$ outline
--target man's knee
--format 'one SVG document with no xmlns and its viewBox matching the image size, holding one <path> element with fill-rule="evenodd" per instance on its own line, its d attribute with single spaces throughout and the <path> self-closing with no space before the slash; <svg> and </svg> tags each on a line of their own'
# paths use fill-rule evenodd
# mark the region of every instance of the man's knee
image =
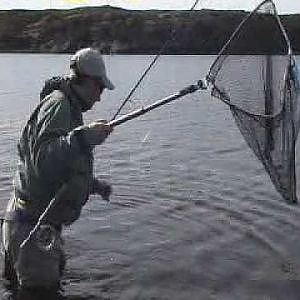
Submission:
<svg viewBox="0 0 300 300">
<path fill-rule="evenodd" d="M 18 258 L 15 264 L 15 267 L 18 279 L 19 285 L 22 287 L 40 287 L 51 288 L 59 284 L 60 278 L 60 260 L 59 256 L 51 251 L 44 250 L 40 249 L 33 243 L 28 242 L 19 252 Z"/>
</svg>

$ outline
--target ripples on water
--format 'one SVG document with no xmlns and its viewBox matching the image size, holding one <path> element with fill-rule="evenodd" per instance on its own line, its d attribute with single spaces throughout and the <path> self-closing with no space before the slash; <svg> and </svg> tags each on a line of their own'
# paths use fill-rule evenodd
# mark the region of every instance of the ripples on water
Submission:
<svg viewBox="0 0 300 300">
<path fill-rule="evenodd" d="M 300 242 L 298 236 L 300 213 L 299 206 L 287 206 L 275 191 L 263 169 L 242 139 L 227 108 L 217 100 L 212 100 L 207 92 L 200 92 L 160 109 L 116 129 L 104 145 L 95 150 L 95 170 L 97 175 L 111 181 L 114 187 L 114 194 L 109 204 L 104 203 L 97 197 L 92 197 L 83 212 L 81 219 L 65 231 L 66 249 L 69 259 L 64 281 L 64 288 L 68 299 L 223 299 L 299 299 L 299 292 Z M 11 180 L 16 160 L 16 141 L 21 127 L 37 101 L 42 81 L 53 74 L 63 73 L 67 66 L 67 55 L 1 55 L 0 59 L 9 76 L 0 75 L 1 90 L 5 93 L 0 95 L 1 164 L 0 191 L 2 212 L 11 189 Z M 136 96 L 137 99 L 159 99 L 203 77 L 212 61 L 213 57 L 179 56 L 164 56 Z M 151 58 L 143 56 L 107 56 L 111 76 L 118 89 L 114 92 L 104 94 L 102 103 L 86 116 L 87 120 L 109 118 Z M 18 72 L 13 69 L 12 59 L 17 60 Z M 126 70 L 132 65 L 136 66 L 130 75 Z M 26 77 L 18 74 L 30 73 Z"/>
</svg>

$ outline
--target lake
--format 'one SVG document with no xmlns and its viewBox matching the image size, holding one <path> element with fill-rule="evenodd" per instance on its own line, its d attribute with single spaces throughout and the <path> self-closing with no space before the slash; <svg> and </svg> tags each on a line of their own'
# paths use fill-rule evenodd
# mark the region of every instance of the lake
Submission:
<svg viewBox="0 0 300 300">
<path fill-rule="evenodd" d="M 208 91 L 200 91 L 116 128 L 105 144 L 95 148 L 95 175 L 111 182 L 114 190 L 110 203 L 105 203 L 97 196 L 93 196 L 85 207 L 79 220 L 64 231 L 65 244 L 68 262 L 63 281 L 66 296 L 71 300 L 96 299 L 146 300 L 151 299 L 167 300 L 260 299 L 299 299 L 300 287 L 297 282 L 300 278 L 300 241 L 298 234 L 300 227 L 300 207 L 287 205 L 275 190 L 263 168 L 244 141 L 235 124 L 228 108 L 220 101 L 211 97 Z M 12 190 L 12 179 L 16 163 L 16 145 L 21 129 L 33 108 L 38 103 L 39 93 L 45 79 L 54 75 L 65 74 L 68 68 L 69 55 L 13 54 L 0 54 L 0 95 L 0 158 L 1 162 L 0 185 L 0 206 L 2 214 Z M 162 56 L 133 98 L 136 99 L 130 107 L 144 103 L 143 99 L 157 100 L 205 77 L 215 56 Z M 152 56 L 131 56 L 121 55 L 105 57 L 110 77 L 117 87 L 115 91 L 105 91 L 101 102 L 85 115 L 86 122 L 98 119 L 110 119 L 150 61 Z M 6 292 L 1 280 L 0 293 Z"/>
</svg>

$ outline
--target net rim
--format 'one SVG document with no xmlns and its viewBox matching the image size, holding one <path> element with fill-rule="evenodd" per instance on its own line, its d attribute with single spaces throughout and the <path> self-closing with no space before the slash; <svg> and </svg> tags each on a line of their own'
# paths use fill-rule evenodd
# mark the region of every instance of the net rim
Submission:
<svg viewBox="0 0 300 300">
<path fill-rule="evenodd" d="M 231 42 L 240 31 L 243 27 L 246 22 L 263 6 L 267 4 L 271 5 L 274 12 L 274 17 L 282 33 L 287 46 L 287 53 L 282 55 L 288 56 L 289 64 L 285 71 L 284 77 L 285 83 L 287 78 L 289 70 L 293 63 L 293 54 L 289 38 L 285 29 L 281 21 L 274 3 L 273 0 L 264 0 L 252 11 L 244 18 L 231 35 L 228 40 L 219 52 L 217 56 L 212 64 L 206 77 L 207 83 L 212 85 L 214 90 L 216 90 L 223 97 L 217 97 L 226 104 L 233 108 L 237 109 L 245 113 L 250 116 L 258 117 L 268 119 L 279 117 L 283 112 L 285 101 L 284 99 L 280 110 L 275 114 L 267 115 L 269 114 L 257 114 L 246 110 L 241 107 L 230 102 L 230 97 L 225 93 L 221 91 L 215 83 L 215 78 L 221 68 L 222 64 L 229 54 L 224 54 L 228 47 Z M 284 89 L 286 89 L 286 83 Z M 216 65 L 219 64 L 219 66 Z"/>
<path fill-rule="evenodd" d="M 247 21 L 263 6 L 267 3 L 269 3 L 272 5 L 274 12 L 274 16 L 283 34 L 288 50 L 286 54 L 284 55 L 291 55 L 292 57 L 292 51 L 290 42 L 288 36 L 284 27 L 278 15 L 278 13 L 275 5 L 273 1 L 271 0 L 265 0 L 262 2 L 252 11 L 244 18 L 234 31 L 228 40 L 219 52 L 215 60 L 211 66 L 210 69 L 208 73 L 208 78 L 211 72 L 211 71 L 215 66 L 218 60 L 221 56 L 228 56 L 223 54 L 227 48 L 229 44 L 237 34 L 242 28 Z"/>
</svg>

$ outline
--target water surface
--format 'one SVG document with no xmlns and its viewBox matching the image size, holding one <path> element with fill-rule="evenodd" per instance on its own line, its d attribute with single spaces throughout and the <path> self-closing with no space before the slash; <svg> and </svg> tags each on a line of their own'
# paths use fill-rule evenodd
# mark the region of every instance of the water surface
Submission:
<svg viewBox="0 0 300 300">
<path fill-rule="evenodd" d="M 64 232 L 68 262 L 64 283 L 65 292 L 69 299 L 122 299 L 127 300 L 170 299 L 223 299 L 299 299 L 300 241 L 298 234 L 300 227 L 300 207 L 286 205 L 273 187 L 263 168 L 248 148 L 235 125 L 227 107 L 217 99 L 212 99 L 208 92 L 201 91 L 128 123 L 116 129 L 104 145 L 97 147 L 95 153 L 95 172 L 97 176 L 109 180 L 113 185 L 114 193 L 109 204 L 105 203 L 98 197 L 92 197 L 84 209 L 80 219 Z M 0 74 L 0 158 L 1 162 L 0 185 L 0 206 L 2 213 L 12 188 L 12 178 L 16 162 L 16 144 L 22 127 L 38 100 L 39 91 L 44 80 L 53 75 L 65 73 L 68 66 L 68 55 L 40 55 L 0 54 L 0 62 L 3 70 Z M 212 61 L 213 56 L 163 56 L 137 93 L 135 99 L 160 99 L 205 76 Z M 152 57 L 146 56 L 106 56 L 110 76 L 117 87 L 116 91 L 104 93 L 102 102 L 85 116 L 86 121 L 111 117 Z M 5 287 L 0 284 L 0 292 L 5 293 Z"/>
</svg>

